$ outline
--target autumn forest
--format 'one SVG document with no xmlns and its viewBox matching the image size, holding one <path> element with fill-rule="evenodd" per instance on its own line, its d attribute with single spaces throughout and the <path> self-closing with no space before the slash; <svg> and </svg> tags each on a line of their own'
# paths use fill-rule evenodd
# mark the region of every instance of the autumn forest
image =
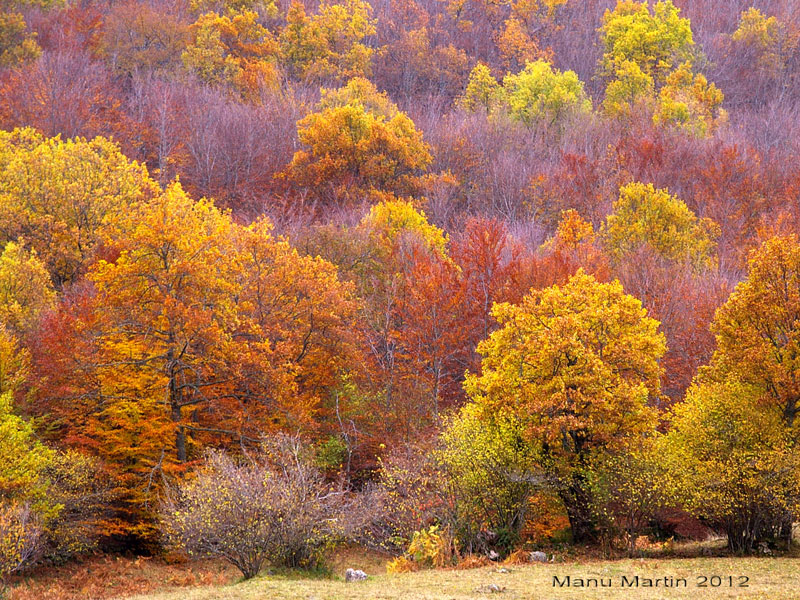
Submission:
<svg viewBox="0 0 800 600">
<path fill-rule="evenodd" d="M 540 548 L 579 547 L 609 555 L 634 555 L 659 544 L 717 535 L 731 554 L 789 553 L 800 506 L 800 121 L 800 4 L 786 0 L 0 0 L 0 598 L 23 577 L 98 554 L 225 560 L 249 579 L 266 568 L 320 569 L 337 546 L 384 552 L 394 573 L 516 556 Z"/>
</svg>

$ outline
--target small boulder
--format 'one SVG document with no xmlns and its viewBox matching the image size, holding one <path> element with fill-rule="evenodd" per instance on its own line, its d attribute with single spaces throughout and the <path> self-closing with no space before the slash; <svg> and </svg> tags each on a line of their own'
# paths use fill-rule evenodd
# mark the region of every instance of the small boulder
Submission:
<svg viewBox="0 0 800 600">
<path fill-rule="evenodd" d="M 533 551 L 530 555 L 530 560 L 533 562 L 540 562 L 544 563 L 548 561 L 546 552 L 537 551 Z"/>
<path fill-rule="evenodd" d="M 360 570 L 351 569 L 347 569 L 345 575 L 345 581 L 348 582 L 362 581 L 367 579 L 368 575 L 364 571 Z"/>
<path fill-rule="evenodd" d="M 484 585 L 474 590 L 478 593 L 486 594 L 497 593 L 502 593 L 506 591 L 506 588 L 493 583 L 492 584 Z"/>
</svg>

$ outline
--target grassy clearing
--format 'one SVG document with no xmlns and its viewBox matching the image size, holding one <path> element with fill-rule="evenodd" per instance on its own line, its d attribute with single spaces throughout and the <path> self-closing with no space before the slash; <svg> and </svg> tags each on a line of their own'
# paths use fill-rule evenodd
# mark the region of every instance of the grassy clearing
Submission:
<svg viewBox="0 0 800 600">
<path fill-rule="evenodd" d="M 547 600 L 625 598 L 630 600 L 711 599 L 745 598 L 771 600 L 795 600 L 800 598 L 800 560 L 793 558 L 694 558 L 690 559 L 645 559 L 509 566 L 509 573 L 500 573 L 496 566 L 465 571 L 440 570 L 394 575 L 381 574 L 372 569 L 373 576 L 367 582 L 345 583 L 341 578 L 315 579 L 265 575 L 254 580 L 221 586 L 137 596 L 135 600 L 258 600 L 266 599 L 297 600 L 453 600 L 485 598 L 528 599 Z M 688 586 L 680 588 L 620 588 L 622 575 L 631 578 L 637 575 L 641 578 L 683 577 L 687 579 Z M 553 588 L 553 576 L 579 578 L 611 578 L 614 587 L 607 589 Z M 724 577 L 725 587 L 698 587 L 698 576 L 715 576 Z M 749 578 L 748 587 L 727 587 L 727 576 L 734 576 L 734 584 L 738 584 L 740 575 Z M 493 583 L 505 589 L 503 593 L 492 593 L 483 587 Z"/>
</svg>

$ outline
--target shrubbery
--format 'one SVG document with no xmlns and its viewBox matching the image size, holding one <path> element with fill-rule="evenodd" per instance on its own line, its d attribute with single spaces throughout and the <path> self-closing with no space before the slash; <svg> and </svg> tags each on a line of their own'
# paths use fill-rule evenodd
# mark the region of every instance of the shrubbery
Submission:
<svg viewBox="0 0 800 600">
<path fill-rule="evenodd" d="M 263 453 L 248 460 L 239 461 L 222 452 L 211 452 L 194 478 L 180 484 L 170 491 L 160 509 L 166 546 L 195 557 L 219 557 L 236 566 L 246 579 L 257 575 L 265 564 L 290 567 L 313 567 L 319 565 L 325 551 L 346 535 L 344 514 L 346 506 L 344 494 L 325 483 L 320 473 L 313 466 L 303 447 L 293 438 L 281 437 L 266 446 Z"/>
</svg>

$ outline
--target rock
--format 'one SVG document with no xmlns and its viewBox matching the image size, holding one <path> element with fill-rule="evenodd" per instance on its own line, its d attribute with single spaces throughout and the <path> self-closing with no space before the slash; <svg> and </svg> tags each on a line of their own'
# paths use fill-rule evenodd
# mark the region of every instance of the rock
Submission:
<svg viewBox="0 0 800 600">
<path fill-rule="evenodd" d="M 544 563 L 548 561 L 546 552 L 536 551 L 530 553 L 530 558 L 532 562 L 540 562 Z"/>
<path fill-rule="evenodd" d="M 485 594 L 492 593 L 502 593 L 506 591 L 506 588 L 492 583 L 493 584 L 484 585 L 480 587 L 475 590 L 476 592 Z"/>
<path fill-rule="evenodd" d="M 367 579 L 368 575 L 363 571 L 361 570 L 347 569 L 345 575 L 345 581 L 348 582 L 362 581 Z"/>
<path fill-rule="evenodd" d="M 487 556 L 490 560 L 494 561 L 499 560 L 500 556 L 496 551 L 492 550 L 490 550 Z"/>
<path fill-rule="evenodd" d="M 506 568 L 502 567 L 499 568 L 495 570 L 496 573 L 510 573 L 510 570 Z"/>
</svg>

